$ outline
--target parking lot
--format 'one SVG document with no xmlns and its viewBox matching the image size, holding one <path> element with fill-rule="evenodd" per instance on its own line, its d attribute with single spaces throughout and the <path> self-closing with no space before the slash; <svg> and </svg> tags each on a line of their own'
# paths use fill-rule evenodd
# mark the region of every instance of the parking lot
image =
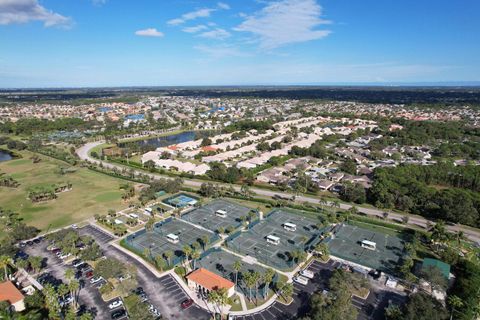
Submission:
<svg viewBox="0 0 480 320">
<path fill-rule="evenodd" d="M 95 317 L 97 319 L 110 319 L 110 314 L 108 308 L 108 303 L 103 301 L 97 288 L 101 284 L 99 283 L 93 285 L 86 279 L 82 277 L 79 280 L 82 288 L 79 290 L 78 299 L 80 310 L 90 311 Z M 46 257 L 46 267 L 42 270 L 41 274 L 50 274 L 49 281 L 55 281 L 56 278 L 66 284 L 65 274 L 66 270 L 73 267 L 71 265 L 58 258 L 55 254 L 47 250 L 48 243 L 44 239 L 41 243 L 32 245 L 25 248 L 26 253 L 30 255 Z"/>
<path fill-rule="evenodd" d="M 187 296 L 183 289 L 172 276 L 168 275 L 158 278 L 141 263 L 127 254 L 109 244 L 111 236 L 96 227 L 90 225 L 78 230 L 82 234 L 87 234 L 93 237 L 102 248 L 106 256 L 115 258 L 123 262 L 131 264 L 135 266 L 137 270 L 137 277 L 138 285 L 141 286 L 147 295 L 150 303 L 154 305 L 161 313 L 164 319 L 187 320 L 195 319 L 204 320 L 210 319 L 210 314 L 206 311 L 195 305 L 193 305 L 184 311 L 181 307 L 181 302 L 185 300 Z"/>
<path fill-rule="evenodd" d="M 245 316 L 236 316 L 235 320 L 260 320 L 293 319 L 303 316 L 309 311 L 309 301 L 312 295 L 316 292 L 320 292 L 328 288 L 328 281 L 333 270 L 341 265 L 339 262 L 330 261 L 326 263 L 322 263 L 314 260 L 307 269 L 315 273 L 314 279 L 310 279 L 309 283 L 305 286 L 294 282 L 294 287 L 293 302 L 289 305 L 285 305 L 277 301 L 270 306 L 260 312 Z M 357 319 L 362 320 L 373 319 L 378 320 L 383 319 L 383 309 L 387 304 L 389 300 L 405 301 L 399 295 L 391 292 L 376 292 L 372 290 L 369 296 L 364 300 L 354 296 L 353 299 L 353 305 L 357 308 L 359 313 Z"/>
</svg>

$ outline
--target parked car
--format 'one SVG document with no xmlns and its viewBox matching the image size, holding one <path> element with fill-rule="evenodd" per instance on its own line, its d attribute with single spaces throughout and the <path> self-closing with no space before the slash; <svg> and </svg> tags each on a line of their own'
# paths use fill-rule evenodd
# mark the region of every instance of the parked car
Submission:
<svg viewBox="0 0 480 320">
<path fill-rule="evenodd" d="M 97 283 L 103 280 L 103 277 L 98 276 L 96 277 L 92 277 L 94 278 L 90 279 L 90 283 L 93 284 Z"/>
<path fill-rule="evenodd" d="M 308 278 L 304 277 L 300 275 L 293 277 L 293 281 L 303 285 L 307 285 L 308 283 Z"/>
<path fill-rule="evenodd" d="M 72 263 L 73 267 L 78 268 L 80 266 L 84 264 L 84 262 L 80 260 L 79 260 L 74 263 Z"/>
<path fill-rule="evenodd" d="M 93 271 L 88 271 L 87 273 L 86 271 L 85 277 L 88 278 L 92 278 L 93 276 Z"/>
<path fill-rule="evenodd" d="M 118 298 L 108 304 L 109 309 L 112 310 L 117 308 L 123 305 L 123 301 L 119 298 Z"/>
<path fill-rule="evenodd" d="M 312 271 L 305 269 L 300 271 L 300 275 L 307 278 L 312 279 L 314 278 L 314 273 Z"/>
<path fill-rule="evenodd" d="M 121 310 L 117 310 L 111 313 L 111 318 L 113 319 L 117 319 L 122 318 L 126 316 L 126 311 L 123 309 L 119 309 Z"/>
<path fill-rule="evenodd" d="M 71 253 L 67 253 L 59 255 L 59 258 L 63 260 L 71 256 Z"/>
<path fill-rule="evenodd" d="M 186 309 L 193 305 L 194 301 L 191 299 L 187 299 L 183 301 L 182 300 L 181 307 L 182 309 Z"/>
</svg>

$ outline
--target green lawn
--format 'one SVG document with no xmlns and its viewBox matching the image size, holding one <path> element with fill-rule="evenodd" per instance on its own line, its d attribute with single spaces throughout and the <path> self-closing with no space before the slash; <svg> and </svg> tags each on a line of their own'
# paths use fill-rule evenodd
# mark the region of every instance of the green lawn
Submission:
<svg viewBox="0 0 480 320">
<path fill-rule="evenodd" d="M 83 168 L 76 168 L 75 172 L 61 175 L 58 167 L 68 167 L 68 164 L 45 156 L 41 156 L 42 162 L 33 164 L 30 158 L 32 154 L 26 151 L 21 153 L 25 158 L 0 163 L 0 171 L 10 175 L 20 183 L 20 187 L 15 189 L 0 187 L 0 207 L 18 212 L 27 224 L 35 226 L 45 231 L 51 224 L 51 228 L 57 228 L 87 219 L 95 214 L 106 214 L 109 209 L 121 209 L 127 206 L 121 198 L 122 192 L 118 187 L 126 182 Z M 44 185 L 50 185 L 69 181 L 73 186 L 71 191 L 60 193 L 57 199 L 40 203 L 33 203 L 27 198 L 28 190 L 32 187 Z"/>
</svg>

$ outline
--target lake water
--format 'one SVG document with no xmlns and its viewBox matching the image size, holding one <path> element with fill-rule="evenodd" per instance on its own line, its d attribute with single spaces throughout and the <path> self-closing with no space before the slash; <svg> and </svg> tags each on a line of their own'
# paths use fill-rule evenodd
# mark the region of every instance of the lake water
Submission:
<svg viewBox="0 0 480 320">
<path fill-rule="evenodd" d="M 139 145 L 150 145 L 156 148 L 160 147 L 164 147 L 177 144 L 202 138 L 211 135 L 211 132 L 187 131 L 171 135 L 148 139 L 125 143 L 120 143 L 119 146 L 122 147 L 126 146 L 126 144 L 135 143 Z"/>
<path fill-rule="evenodd" d="M 0 162 L 5 161 L 11 160 L 12 158 L 12 157 L 8 152 L 2 151 L 0 149 Z"/>
</svg>

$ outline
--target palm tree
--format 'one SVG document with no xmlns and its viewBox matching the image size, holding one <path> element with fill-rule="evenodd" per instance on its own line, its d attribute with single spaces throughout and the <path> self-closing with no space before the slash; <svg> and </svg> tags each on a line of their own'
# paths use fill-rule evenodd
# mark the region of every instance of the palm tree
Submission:
<svg viewBox="0 0 480 320">
<path fill-rule="evenodd" d="M 329 203 L 323 198 L 322 197 L 319 201 L 319 203 L 322 209 L 322 212 L 325 212 L 325 206 Z"/>
<path fill-rule="evenodd" d="M 188 266 L 190 256 L 192 252 L 192 248 L 190 246 L 186 245 L 185 245 L 182 250 L 184 254 L 185 260 L 186 265 Z"/>
<path fill-rule="evenodd" d="M 238 274 L 242 267 L 242 264 L 240 260 L 236 260 L 233 264 L 233 268 L 235 272 L 235 286 L 237 286 L 238 282 Z"/>
<path fill-rule="evenodd" d="M 212 290 L 208 293 L 207 300 L 208 302 L 212 304 L 217 305 L 219 301 L 219 298 L 217 290 Z M 214 317 L 212 318 L 216 319 L 216 309 L 215 307 L 213 308 L 214 312 Z"/>
<path fill-rule="evenodd" d="M 217 296 L 218 296 L 217 300 L 220 307 L 221 319 L 223 319 L 223 307 L 228 304 L 228 294 L 226 288 L 221 288 L 217 290 Z"/>
<path fill-rule="evenodd" d="M 252 298 L 252 288 L 255 286 L 256 280 L 253 275 L 253 272 L 251 271 L 242 276 L 245 283 L 249 290 L 249 299 L 251 302 Z"/>
<path fill-rule="evenodd" d="M 463 300 L 457 296 L 456 295 L 452 295 L 448 297 L 448 303 L 451 307 L 452 311 L 451 312 L 450 320 L 454 319 L 453 318 L 453 314 L 456 309 L 461 308 L 464 304 Z"/>
<path fill-rule="evenodd" d="M 41 269 L 42 265 L 43 258 L 42 257 L 34 256 L 30 256 L 28 259 L 30 265 L 36 274 L 40 269 Z"/>
<path fill-rule="evenodd" d="M 79 281 L 74 279 L 75 280 L 70 281 L 70 282 L 68 285 L 68 287 L 70 291 L 70 293 L 73 299 L 73 307 L 75 311 L 77 307 L 77 291 L 79 290 L 80 286 L 80 285 Z"/>
<path fill-rule="evenodd" d="M 291 297 L 294 291 L 294 287 L 292 283 L 287 283 L 283 286 L 282 291 L 282 295 L 284 295 L 286 301 Z"/>
<path fill-rule="evenodd" d="M 147 222 L 145 224 L 145 229 L 148 233 L 148 231 L 152 231 L 154 226 L 155 220 L 152 216 L 151 218 L 149 218 Z"/>
<path fill-rule="evenodd" d="M 193 250 L 191 254 L 191 256 L 193 264 L 193 270 L 195 270 L 195 268 L 196 260 L 200 258 L 200 252 L 199 254 L 198 250 Z"/>
<path fill-rule="evenodd" d="M 203 246 L 203 251 L 206 251 L 206 247 L 208 246 L 209 242 L 209 237 L 205 235 L 201 237 L 201 241 Z"/>
<path fill-rule="evenodd" d="M 262 278 L 264 282 L 264 298 L 265 300 L 268 296 L 269 287 L 275 275 L 275 271 L 272 269 L 270 268 L 266 270 Z"/>
<path fill-rule="evenodd" d="M 465 233 L 463 231 L 459 230 L 455 235 L 457 243 L 459 244 L 457 245 L 460 245 L 462 241 L 466 239 Z"/>
<path fill-rule="evenodd" d="M 336 213 L 336 209 L 340 208 L 340 204 L 339 200 L 333 200 L 332 202 L 331 200 L 330 206 L 333 212 Z"/>
<path fill-rule="evenodd" d="M 325 243 L 321 242 L 315 246 L 314 250 L 321 255 L 323 260 L 325 261 L 328 260 L 329 256 L 329 251 L 328 247 Z"/>
<path fill-rule="evenodd" d="M 13 259 L 8 256 L 4 255 L 3 255 L 1 256 L 0 257 L 0 268 L 3 268 L 4 270 L 4 280 L 7 281 L 8 279 L 8 267 L 13 265 Z"/>
<path fill-rule="evenodd" d="M 261 279 L 261 274 L 256 271 L 255 270 L 252 274 L 252 276 L 254 283 L 256 291 L 255 292 L 255 299 L 257 303 L 258 297 L 258 292 L 259 282 Z"/>
<path fill-rule="evenodd" d="M 166 259 L 167 259 L 168 264 L 169 268 L 171 264 L 171 259 L 173 256 L 173 252 L 170 250 L 168 250 L 163 253 L 165 254 L 163 254 Z"/>
</svg>

